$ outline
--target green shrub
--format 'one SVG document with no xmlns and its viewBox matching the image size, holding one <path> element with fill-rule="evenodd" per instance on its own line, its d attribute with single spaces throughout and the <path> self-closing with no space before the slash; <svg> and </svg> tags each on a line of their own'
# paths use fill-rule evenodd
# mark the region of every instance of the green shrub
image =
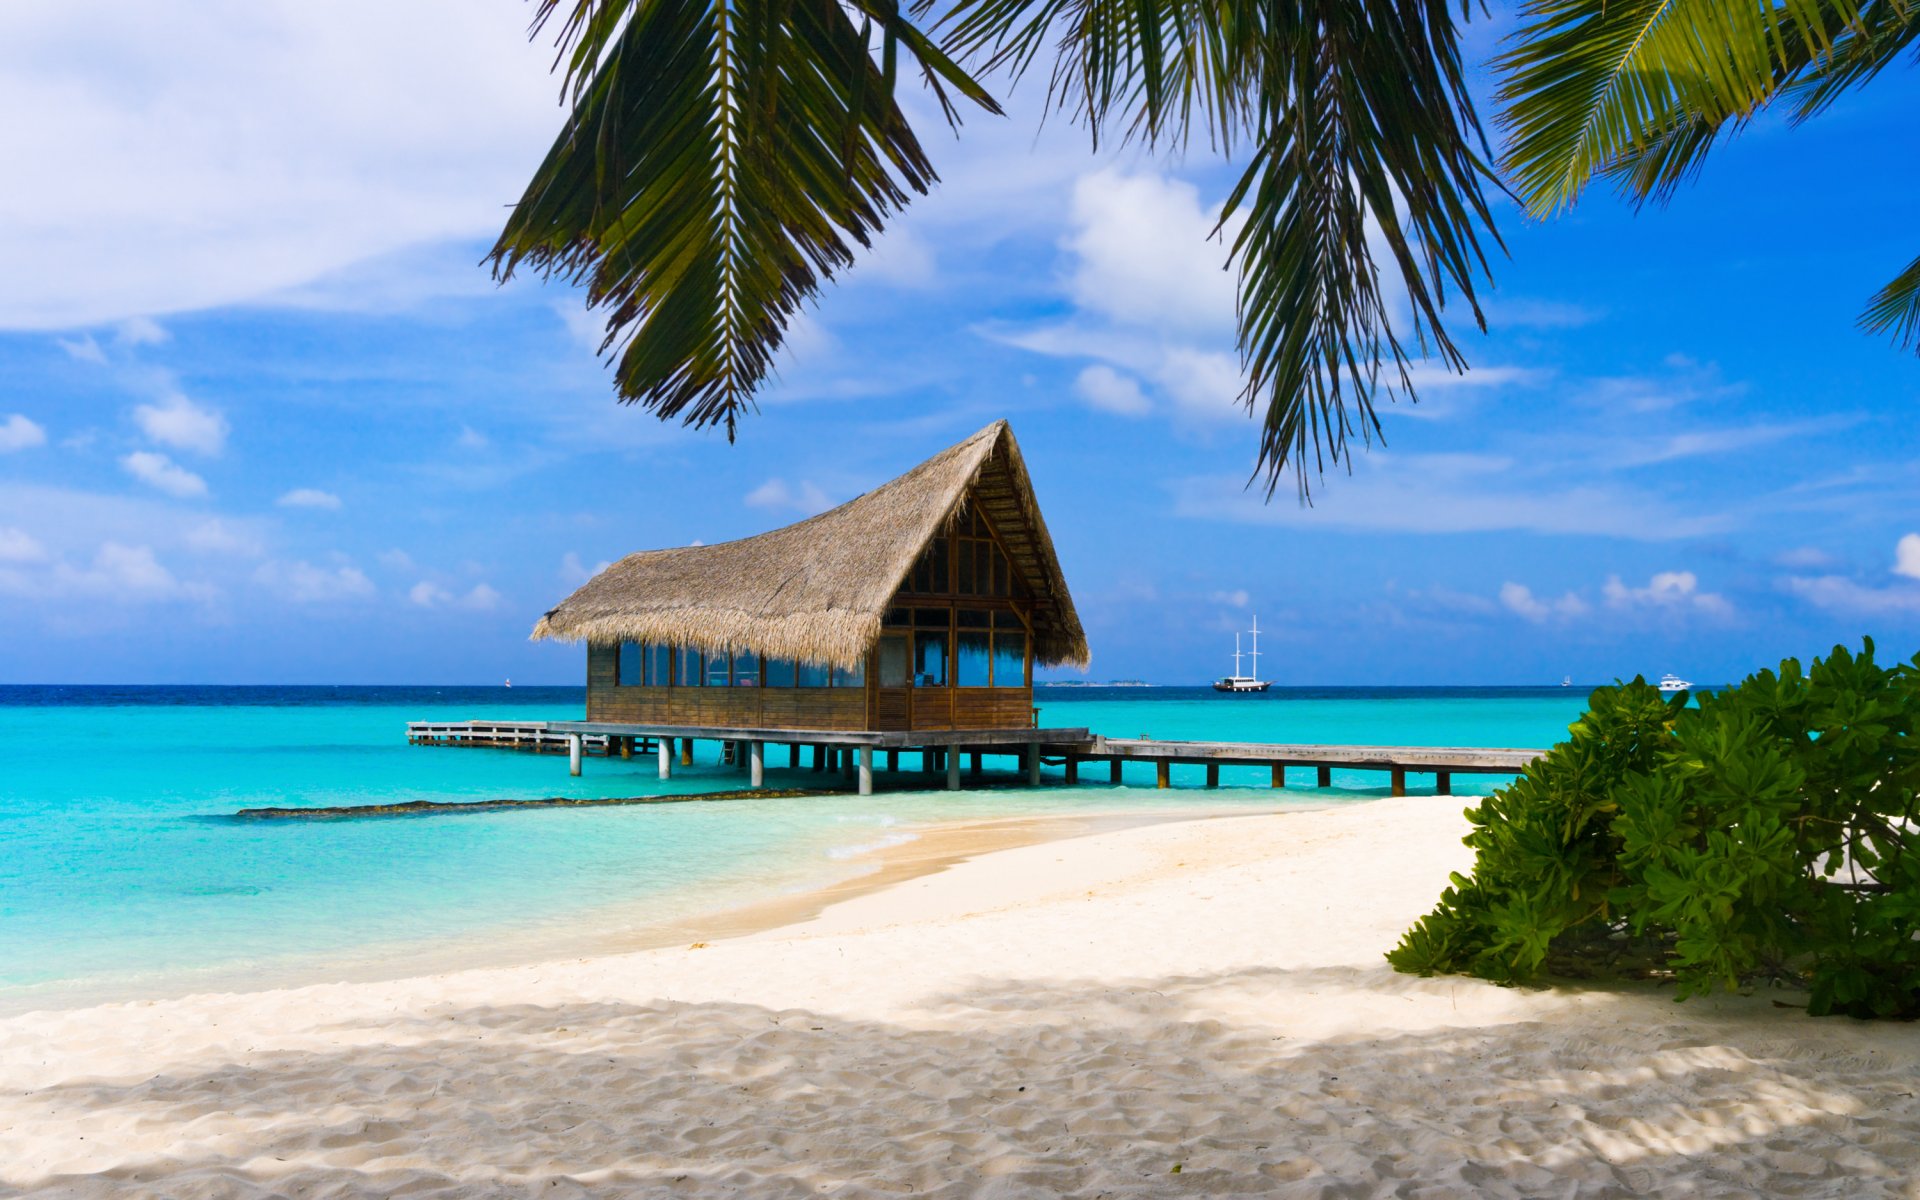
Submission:
<svg viewBox="0 0 1920 1200">
<path fill-rule="evenodd" d="M 1435 910 L 1416 924 L 1387 957 L 1395 968 L 1416 974 L 1461 973 L 1509 984 L 1551 975 L 1655 973 L 1676 979 L 1680 997 L 1767 977 L 1806 984 L 1812 1014 L 1920 1017 L 1920 747 L 1920 658 L 1895 667 L 1877 666 L 1870 639 L 1858 656 L 1841 646 L 1805 671 L 1792 659 L 1688 707 L 1685 695 L 1664 696 L 1642 679 L 1597 690 L 1567 739 L 1468 814 L 1474 828 L 1465 840 L 1477 853 L 1471 878 L 1455 874 Z"/>
</svg>

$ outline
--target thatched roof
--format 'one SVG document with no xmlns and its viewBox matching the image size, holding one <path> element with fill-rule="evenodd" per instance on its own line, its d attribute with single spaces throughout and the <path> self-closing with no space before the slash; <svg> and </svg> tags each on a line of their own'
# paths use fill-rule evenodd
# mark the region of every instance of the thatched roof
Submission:
<svg viewBox="0 0 1920 1200">
<path fill-rule="evenodd" d="M 696 646 L 706 650 L 747 649 L 764 655 L 850 667 L 863 659 L 880 635 L 884 612 L 923 551 L 972 502 L 992 523 L 1035 606 L 1035 662 L 1045 665 L 1086 665 L 1090 658 L 1086 640 L 1011 429 L 1002 419 L 902 475 L 821 515 L 763 534 L 723 544 L 636 552 L 607 567 L 539 621 L 531 636 L 598 643 L 641 641 Z"/>
</svg>

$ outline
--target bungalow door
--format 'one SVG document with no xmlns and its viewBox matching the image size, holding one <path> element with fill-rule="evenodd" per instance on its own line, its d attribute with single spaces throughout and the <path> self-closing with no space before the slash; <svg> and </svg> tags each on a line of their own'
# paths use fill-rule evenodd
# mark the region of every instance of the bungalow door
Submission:
<svg viewBox="0 0 1920 1200">
<path fill-rule="evenodd" d="M 884 633 L 878 642 L 875 658 L 875 699 L 874 728 L 881 730 L 906 730 L 912 728 L 913 698 L 914 690 L 910 671 L 909 636 L 905 633 Z"/>
</svg>

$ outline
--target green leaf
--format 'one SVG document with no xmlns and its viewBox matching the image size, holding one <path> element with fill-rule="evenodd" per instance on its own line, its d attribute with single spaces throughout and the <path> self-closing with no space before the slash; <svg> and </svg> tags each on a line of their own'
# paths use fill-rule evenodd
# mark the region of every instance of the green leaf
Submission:
<svg viewBox="0 0 1920 1200">
<path fill-rule="evenodd" d="M 830 0 L 575 0 L 559 31 L 570 112 L 565 126 L 512 213 L 490 257 L 501 280 L 523 266 L 586 285 L 589 305 L 604 309 L 620 397 L 696 427 L 723 424 L 730 433 L 768 371 L 794 312 L 879 232 L 888 218 L 935 181 L 934 169 L 894 98 L 893 81 L 872 58 L 866 32 L 877 21 L 889 48 L 903 45 L 954 120 L 947 88 L 995 112 L 991 97 L 890 6 L 847 7 Z M 562 0 L 541 0 L 535 30 L 557 15 Z"/>
</svg>

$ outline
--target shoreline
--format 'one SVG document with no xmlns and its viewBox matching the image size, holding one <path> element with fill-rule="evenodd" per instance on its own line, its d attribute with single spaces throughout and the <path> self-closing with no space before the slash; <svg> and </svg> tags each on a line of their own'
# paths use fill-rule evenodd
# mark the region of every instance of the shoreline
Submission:
<svg viewBox="0 0 1920 1200">
<path fill-rule="evenodd" d="M 1414 797 L 1295 812 L 1166 822 L 1004 848 L 843 897 L 798 922 L 707 943 L 385 981 L 112 1005 L 0 1019 L 0 1191 L 45 1197 L 594 1194 L 1147 1196 L 1170 1194 L 1691 1195 L 1907 1196 L 1920 1165 L 1920 1027 L 1807 1018 L 1767 991 L 1673 1003 L 1671 990 L 1638 984 L 1507 990 L 1470 979 L 1397 976 L 1380 956 L 1469 860 L 1460 806 Z"/>
<path fill-rule="evenodd" d="M 648 919 L 553 946 L 542 928 L 467 934 L 454 945 L 384 945 L 365 957 L 339 956 L 282 964 L 183 969 L 145 983 L 118 980 L 104 984 L 48 985 L 0 997 L 0 1020 L 41 1013 L 190 999 L 202 995 L 243 995 L 333 984 L 377 984 L 477 970 L 512 969 L 760 935 L 812 920 L 830 907 L 1002 850 L 1137 827 L 1278 811 L 1311 811 L 1326 805 L 1304 802 L 1251 814 L 1235 809 L 1092 811 L 1084 814 L 998 817 L 948 821 L 903 829 L 904 840 L 842 859 L 845 872 L 825 882 L 742 904 L 727 904 L 679 917 Z M 570 913 L 571 919 L 588 924 L 603 915 L 622 922 L 641 901 L 631 901 Z"/>
</svg>

